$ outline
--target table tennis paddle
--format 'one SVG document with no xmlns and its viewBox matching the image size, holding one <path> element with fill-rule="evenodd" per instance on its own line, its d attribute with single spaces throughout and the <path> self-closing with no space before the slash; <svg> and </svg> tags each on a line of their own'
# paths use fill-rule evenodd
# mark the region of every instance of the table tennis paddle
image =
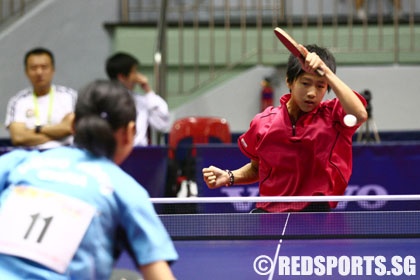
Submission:
<svg viewBox="0 0 420 280">
<path fill-rule="evenodd" d="M 298 44 L 287 32 L 282 29 L 278 27 L 274 28 L 274 32 L 277 37 L 282 43 L 295 57 L 305 59 L 306 55 L 306 53 L 300 51 Z M 317 73 L 321 76 L 325 74 L 323 70 L 319 69 L 316 69 Z"/>
</svg>

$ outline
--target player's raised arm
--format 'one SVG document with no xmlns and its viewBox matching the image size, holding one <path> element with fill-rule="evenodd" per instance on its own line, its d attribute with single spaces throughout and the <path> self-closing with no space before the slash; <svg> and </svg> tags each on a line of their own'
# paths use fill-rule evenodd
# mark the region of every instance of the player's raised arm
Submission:
<svg viewBox="0 0 420 280">
<path fill-rule="evenodd" d="M 348 114 L 354 115 L 357 119 L 357 123 L 362 123 L 366 121 L 368 117 L 367 111 L 365 106 L 359 98 L 349 86 L 345 83 L 334 73 L 326 66 L 325 75 L 331 88 L 334 92 L 339 100 L 345 112 Z"/>
<path fill-rule="evenodd" d="M 348 114 L 354 115 L 357 119 L 357 123 L 362 123 L 366 121 L 368 116 L 365 106 L 359 98 L 350 87 L 339 78 L 322 60 L 315 52 L 308 52 L 304 46 L 300 45 L 300 47 L 303 51 L 307 53 L 304 64 L 302 67 L 306 72 L 313 73 L 318 69 L 322 69 L 322 70 L 329 86 L 333 90 L 340 102 L 345 112 Z"/>
</svg>

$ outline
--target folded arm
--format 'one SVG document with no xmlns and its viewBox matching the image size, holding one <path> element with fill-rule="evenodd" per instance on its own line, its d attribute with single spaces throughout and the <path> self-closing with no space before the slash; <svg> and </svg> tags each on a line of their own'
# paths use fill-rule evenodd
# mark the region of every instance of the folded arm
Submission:
<svg viewBox="0 0 420 280">
<path fill-rule="evenodd" d="M 71 113 L 66 115 L 60 123 L 52 125 L 48 125 L 42 126 L 38 132 L 31 128 L 26 127 L 26 124 L 22 122 L 14 122 L 9 125 L 9 130 L 12 143 L 16 146 L 34 146 L 39 145 L 45 143 L 49 141 L 56 140 L 66 137 L 72 134 L 72 124 L 75 114 Z"/>
</svg>

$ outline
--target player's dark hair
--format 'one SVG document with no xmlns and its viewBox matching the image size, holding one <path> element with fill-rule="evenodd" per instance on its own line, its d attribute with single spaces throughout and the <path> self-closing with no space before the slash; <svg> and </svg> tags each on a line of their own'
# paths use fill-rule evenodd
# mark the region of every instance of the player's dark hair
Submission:
<svg viewBox="0 0 420 280">
<path fill-rule="evenodd" d="M 336 71 L 336 63 L 334 55 L 326 48 L 321 47 L 315 44 L 311 44 L 304 47 L 310 52 L 315 52 L 331 70 L 335 73 Z M 304 71 L 298 58 L 297 58 L 291 54 L 288 61 L 287 65 L 286 78 L 288 83 L 291 83 L 297 79 L 301 75 L 305 72 Z M 328 91 L 331 89 L 328 87 Z"/>
<path fill-rule="evenodd" d="M 27 52 L 24 57 L 24 63 L 25 69 L 26 69 L 29 56 L 34 55 L 40 55 L 45 54 L 49 56 L 53 67 L 55 67 L 55 61 L 53 53 L 49 49 L 42 47 L 37 47 L 27 51 Z"/>
<path fill-rule="evenodd" d="M 75 146 L 88 150 L 95 156 L 103 156 L 112 159 L 114 155 L 116 147 L 116 141 L 114 137 L 114 132 L 121 127 L 127 126 L 130 121 L 135 121 L 136 117 L 136 109 L 132 97 L 125 87 L 116 81 L 97 80 L 87 85 L 84 89 L 79 92 L 75 110 L 74 140 Z"/>
<path fill-rule="evenodd" d="M 134 66 L 138 67 L 140 63 L 136 58 L 131 55 L 127 53 L 122 52 L 118 52 L 113 55 L 107 59 L 105 67 L 106 72 L 109 78 L 113 80 L 117 80 L 118 74 L 121 74 L 125 76 L 129 76 L 128 75 Z"/>
</svg>

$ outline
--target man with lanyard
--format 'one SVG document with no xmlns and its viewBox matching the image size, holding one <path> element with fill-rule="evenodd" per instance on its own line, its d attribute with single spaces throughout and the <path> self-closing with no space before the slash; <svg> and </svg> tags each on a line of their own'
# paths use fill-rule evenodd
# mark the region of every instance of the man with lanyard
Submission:
<svg viewBox="0 0 420 280">
<path fill-rule="evenodd" d="M 32 86 L 19 92 L 9 100 L 6 117 L 5 124 L 9 131 L 12 144 L 16 146 L 39 149 L 47 149 L 65 145 L 70 145 L 73 141 L 71 124 L 73 120 L 74 116 L 73 112 L 77 96 L 77 92 L 73 89 L 63 86 L 53 85 L 52 81 L 55 71 L 54 56 L 50 50 L 43 48 L 35 48 L 28 51 L 24 58 L 25 73 Z"/>
</svg>

